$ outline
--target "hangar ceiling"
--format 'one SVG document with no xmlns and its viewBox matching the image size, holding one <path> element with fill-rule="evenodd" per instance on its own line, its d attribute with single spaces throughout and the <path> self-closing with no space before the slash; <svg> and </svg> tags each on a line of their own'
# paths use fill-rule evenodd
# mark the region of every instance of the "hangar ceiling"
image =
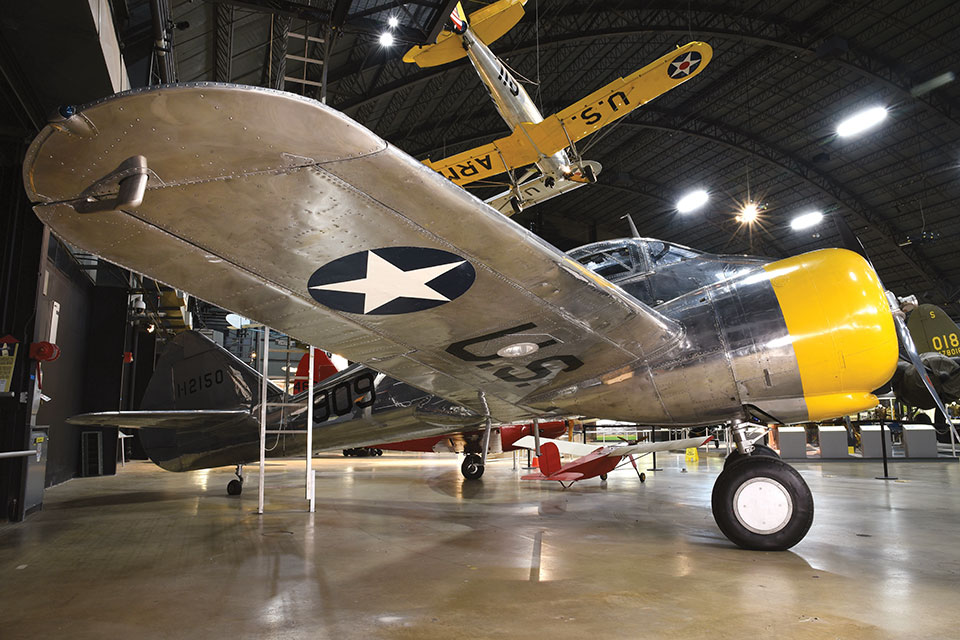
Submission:
<svg viewBox="0 0 960 640">
<path fill-rule="evenodd" d="M 952 1 L 864 1 L 646 2 L 527 0 L 525 19 L 491 48 L 528 82 L 526 88 L 546 116 L 693 39 L 712 45 L 715 59 L 703 73 L 585 141 L 579 151 L 604 165 L 598 182 L 529 209 L 515 218 L 561 248 L 628 234 L 623 216 L 631 214 L 641 233 L 714 252 L 749 253 L 780 257 L 840 242 L 830 222 L 800 233 L 788 226 L 793 216 L 814 209 L 843 216 L 861 238 L 886 285 L 900 295 L 914 293 L 960 317 L 960 255 L 953 249 L 958 238 L 960 89 L 955 81 L 932 89 L 924 83 L 960 69 L 960 21 Z M 152 4 L 169 13 L 173 56 L 167 72 L 180 81 L 225 81 L 275 87 L 319 97 L 326 67 L 326 101 L 417 158 L 439 158 L 492 140 L 509 133 L 466 60 L 427 70 L 401 62 L 405 49 L 429 35 L 449 11 L 451 1 L 321 0 L 112 0 L 133 86 L 160 81 L 161 64 L 150 65 Z M 891 116 L 880 126 L 856 138 L 837 138 L 834 128 L 844 117 L 873 104 L 888 107 Z M 676 198 L 695 186 L 711 192 L 709 205 L 689 215 L 676 212 Z M 747 228 L 734 220 L 739 204 L 748 200 L 765 206 L 759 222 Z M 383 47 L 378 40 L 391 15 L 399 19 L 394 46 Z M 486 3 L 463 2 L 468 13 Z"/>
</svg>

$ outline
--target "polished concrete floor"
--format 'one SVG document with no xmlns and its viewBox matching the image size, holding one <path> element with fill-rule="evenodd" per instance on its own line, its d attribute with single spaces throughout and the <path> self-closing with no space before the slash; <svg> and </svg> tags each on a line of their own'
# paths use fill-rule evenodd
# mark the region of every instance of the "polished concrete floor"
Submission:
<svg viewBox="0 0 960 640">
<path fill-rule="evenodd" d="M 797 464 L 817 499 L 815 522 L 807 538 L 788 553 L 739 551 L 720 534 L 709 511 L 710 491 L 721 461 L 712 457 L 682 473 L 682 457 L 661 456 L 661 470 L 641 485 L 631 470 L 614 471 L 606 486 L 593 479 L 564 492 L 557 484 L 520 482 L 509 458 L 490 464 L 481 483 L 463 482 L 453 457 L 389 454 L 377 459 L 318 458 L 316 514 L 304 512 L 302 463 L 271 462 L 266 473 L 267 514 L 256 515 L 256 469 L 250 467 L 243 497 L 227 497 L 224 487 L 233 474 L 228 468 L 174 475 L 142 462 L 130 463 L 115 477 L 76 479 L 47 491 L 44 509 L 21 523 L 0 526 L 0 638 L 485 638 L 960 638 L 960 465 L 954 463 L 901 463 L 894 468 L 900 482 L 875 481 L 880 466 L 863 463 Z"/>
</svg>

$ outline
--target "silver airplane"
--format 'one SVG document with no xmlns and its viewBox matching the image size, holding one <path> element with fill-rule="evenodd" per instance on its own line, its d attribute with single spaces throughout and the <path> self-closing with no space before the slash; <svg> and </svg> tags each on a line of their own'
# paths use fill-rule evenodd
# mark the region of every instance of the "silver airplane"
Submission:
<svg viewBox="0 0 960 640">
<path fill-rule="evenodd" d="M 404 61 L 423 67 L 437 66 L 467 57 L 485 86 L 497 110 L 512 132 L 510 136 L 438 161 L 426 160 L 426 164 L 457 184 L 464 186 L 507 171 L 511 184 L 509 190 L 486 201 L 507 216 L 518 213 L 526 206 L 536 204 L 594 181 L 602 168 L 598 162 L 583 160 L 575 150 L 577 141 L 622 117 L 634 109 L 695 76 L 706 67 L 712 57 L 712 49 L 704 43 L 695 42 L 684 46 L 625 78 L 620 78 L 545 120 L 534 102 L 506 64 L 489 49 L 488 45 L 503 35 L 523 17 L 525 0 L 499 0 L 465 16 L 459 2 L 451 15 L 447 30 L 442 31 L 436 44 L 414 46 L 405 54 Z M 540 175 L 535 178 L 532 169 L 516 180 L 510 170 L 535 163 Z"/>
<path fill-rule="evenodd" d="M 79 108 L 67 108 L 34 139 L 24 163 L 24 186 L 38 216 L 57 235 L 84 250 L 372 368 L 482 418 L 487 434 L 495 423 L 574 415 L 673 426 L 730 424 L 737 448 L 715 483 L 711 506 L 719 527 L 734 543 L 749 549 L 786 549 L 803 539 L 813 520 L 813 497 L 800 475 L 759 443 L 765 427 L 753 421 L 788 423 L 820 420 L 868 409 L 878 404 L 872 391 L 888 381 L 897 364 L 898 340 L 912 346 L 895 297 L 887 293 L 867 259 L 845 249 L 824 249 L 776 261 L 706 254 L 678 245 L 635 238 L 594 244 L 565 254 L 338 111 L 300 96 L 256 87 L 196 82 L 128 91 Z"/>
</svg>

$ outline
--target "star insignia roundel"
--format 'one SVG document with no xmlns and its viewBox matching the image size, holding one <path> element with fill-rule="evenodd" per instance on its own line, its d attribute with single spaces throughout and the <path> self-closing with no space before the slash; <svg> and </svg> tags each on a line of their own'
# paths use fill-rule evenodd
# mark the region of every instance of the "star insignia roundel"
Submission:
<svg viewBox="0 0 960 640">
<path fill-rule="evenodd" d="M 425 310 L 447 303 L 465 293 L 474 283 L 476 276 L 475 268 L 460 256 L 443 250 L 420 247 L 388 247 L 354 253 L 337 259 L 317 269 L 308 280 L 308 290 L 314 299 L 325 306 L 344 312 L 368 315 L 393 315 Z"/>
<path fill-rule="evenodd" d="M 702 61 L 702 55 L 695 51 L 690 51 L 683 55 L 679 56 L 670 63 L 668 69 L 668 74 L 670 78 L 677 79 L 687 76 L 694 72 Z"/>
</svg>

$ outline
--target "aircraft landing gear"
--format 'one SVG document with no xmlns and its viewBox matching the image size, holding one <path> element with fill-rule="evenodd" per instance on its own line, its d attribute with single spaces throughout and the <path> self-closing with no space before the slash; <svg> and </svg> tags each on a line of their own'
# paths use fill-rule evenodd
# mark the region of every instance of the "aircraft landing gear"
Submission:
<svg viewBox="0 0 960 640">
<path fill-rule="evenodd" d="M 728 538 L 743 549 L 776 551 L 789 549 L 804 537 L 812 524 L 814 508 L 812 495 L 809 488 L 797 471 L 781 460 L 761 454 L 744 457 L 736 463 L 727 465 L 717 479 L 712 492 L 712 509 L 717 525 Z"/>
<path fill-rule="evenodd" d="M 597 179 L 594 172 L 593 167 L 589 165 L 584 165 L 581 170 L 581 173 L 588 183 L 596 183 Z"/>
<path fill-rule="evenodd" d="M 725 469 L 751 456 L 759 456 L 779 459 L 781 457 L 771 448 L 762 444 L 753 444 L 753 450 L 750 454 L 745 456 L 735 449 L 727 456 L 724 462 L 724 469 Z"/>
<path fill-rule="evenodd" d="M 472 453 L 467 454 L 461 466 L 461 472 L 465 479 L 470 480 L 476 480 L 482 477 L 484 470 L 484 466 L 481 455 Z"/>
<path fill-rule="evenodd" d="M 511 197 L 509 202 L 514 214 L 518 214 L 522 212 L 522 207 L 518 198 L 515 196 Z"/>
<path fill-rule="evenodd" d="M 235 473 L 238 479 L 231 480 L 227 486 L 227 493 L 232 496 L 241 494 L 243 485 L 243 466 L 238 464 Z"/>
</svg>

